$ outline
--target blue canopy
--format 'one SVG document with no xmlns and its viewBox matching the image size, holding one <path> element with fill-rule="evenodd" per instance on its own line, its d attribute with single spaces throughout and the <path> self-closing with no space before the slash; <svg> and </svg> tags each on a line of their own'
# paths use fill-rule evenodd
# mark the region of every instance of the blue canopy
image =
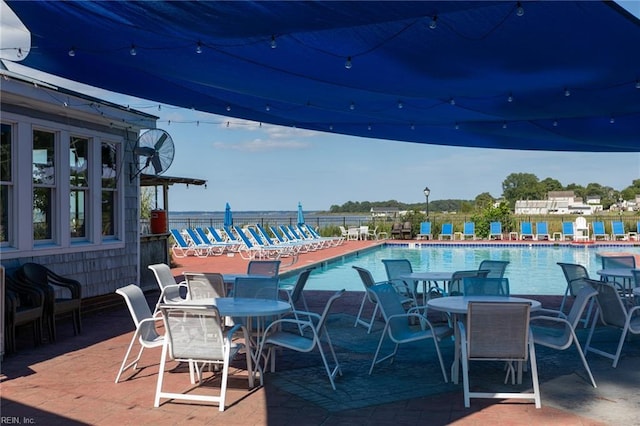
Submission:
<svg viewBox="0 0 640 426">
<path fill-rule="evenodd" d="M 227 202 L 225 207 L 224 222 L 224 226 L 231 226 L 233 225 L 232 212 L 229 203 Z"/>
<path fill-rule="evenodd" d="M 298 225 L 301 225 L 305 223 L 305 221 L 302 206 L 300 202 L 298 203 L 297 220 Z"/>
<path fill-rule="evenodd" d="M 24 65 L 79 82 L 157 102 L 261 122 L 364 137 L 431 144 L 528 150 L 640 152 L 640 54 L 640 25 L 638 19 L 613 2 L 605 1 L 268 1 L 90 1 L 6 1 L 30 31 L 32 46 L 13 47 Z"/>
</svg>

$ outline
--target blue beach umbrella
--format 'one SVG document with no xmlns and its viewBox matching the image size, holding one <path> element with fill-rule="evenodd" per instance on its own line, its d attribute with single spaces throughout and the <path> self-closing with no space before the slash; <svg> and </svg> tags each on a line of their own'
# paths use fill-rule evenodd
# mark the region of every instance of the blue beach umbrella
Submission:
<svg viewBox="0 0 640 426">
<path fill-rule="evenodd" d="M 301 225 L 305 223 L 305 221 L 301 203 L 299 201 L 298 205 L 297 220 L 298 225 Z"/>
<path fill-rule="evenodd" d="M 225 208 L 224 221 L 224 225 L 227 226 L 232 226 L 233 224 L 232 214 L 230 206 L 228 202 L 227 201 Z"/>
</svg>

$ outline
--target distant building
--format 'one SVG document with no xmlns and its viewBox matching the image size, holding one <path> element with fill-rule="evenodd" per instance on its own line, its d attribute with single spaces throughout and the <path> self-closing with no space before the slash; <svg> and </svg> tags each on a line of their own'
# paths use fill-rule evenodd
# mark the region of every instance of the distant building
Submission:
<svg viewBox="0 0 640 426">
<path fill-rule="evenodd" d="M 384 218 L 388 217 L 393 218 L 397 218 L 400 213 L 399 208 L 395 207 L 372 207 L 370 211 L 372 218 L 378 218 L 382 217 Z"/>
<path fill-rule="evenodd" d="M 549 191 L 547 200 L 518 200 L 515 204 L 515 214 L 543 215 L 550 214 L 556 214 L 563 215 L 570 214 L 589 215 L 598 211 L 602 211 L 602 207 L 599 203 L 599 197 L 588 204 L 583 203 L 581 197 L 576 197 L 573 191 Z"/>
</svg>

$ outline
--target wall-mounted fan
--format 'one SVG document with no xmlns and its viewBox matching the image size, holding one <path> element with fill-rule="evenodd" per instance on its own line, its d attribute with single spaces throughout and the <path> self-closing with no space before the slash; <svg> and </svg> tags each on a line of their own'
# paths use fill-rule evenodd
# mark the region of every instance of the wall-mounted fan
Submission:
<svg viewBox="0 0 640 426">
<path fill-rule="evenodd" d="M 134 154 L 138 157 L 137 162 L 138 168 L 132 179 L 144 171 L 149 174 L 159 175 L 165 172 L 172 163 L 174 156 L 174 144 L 172 138 L 166 131 L 159 129 L 152 129 L 147 131 L 138 137 L 134 150 Z"/>
</svg>

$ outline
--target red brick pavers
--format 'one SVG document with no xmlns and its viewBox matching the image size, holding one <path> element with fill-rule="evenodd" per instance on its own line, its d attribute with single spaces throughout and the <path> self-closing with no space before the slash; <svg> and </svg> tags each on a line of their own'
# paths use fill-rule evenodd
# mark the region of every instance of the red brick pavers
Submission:
<svg viewBox="0 0 640 426">
<path fill-rule="evenodd" d="M 28 338 L 22 339 L 19 352 L 5 358 L 2 364 L 1 387 L 1 409 L 2 423 L 15 422 L 48 425 L 89 424 L 93 425 L 164 424 L 291 425 L 368 425 L 428 424 L 491 425 L 495 424 L 524 425 L 597 425 L 601 423 L 543 404 L 542 409 L 535 409 L 532 403 L 491 400 L 473 400 L 471 409 L 464 408 L 461 392 L 407 400 L 332 413 L 296 396 L 268 384 L 247 391 L 246 371 L 232 368 L 235 375 L 229 382 L 226 411 L 220 412 L 215 404 L 204 405 L 185 402 L 165 402 L 158 408 L 153 408 L 160 349 L 145 350 L 137 373 L 125 372 L 123 382 L 115 384 L 114 379 L 132 335 L 133 325 L 125 305 L 119 308 L 88 315 L 84 320 L 83 335 L 73 337 L 69 323 L 60 321 L 58 343 L 31 348 Z M 174 274 L 178 279 L 184 269 L 232 273 L 245 271 L 246 262 L 238 257 L 178 259 Z M 374 242 L 350 241 L 339 247 L 301 255 L 296 266 L 301 267 L 371 246 Z M 335 312 L 356 313 L 362 296 L 361 292 L 349 292 L 334 305 Z M 306 297 L 312 310 L 320 310 L 330 292 L 310 291 Z M 186 386 L 184 374 L 169 378 L 169 386 Z M 150 304 L 156 303 L 157 293 L 148 294 Z"/>
</svg>

